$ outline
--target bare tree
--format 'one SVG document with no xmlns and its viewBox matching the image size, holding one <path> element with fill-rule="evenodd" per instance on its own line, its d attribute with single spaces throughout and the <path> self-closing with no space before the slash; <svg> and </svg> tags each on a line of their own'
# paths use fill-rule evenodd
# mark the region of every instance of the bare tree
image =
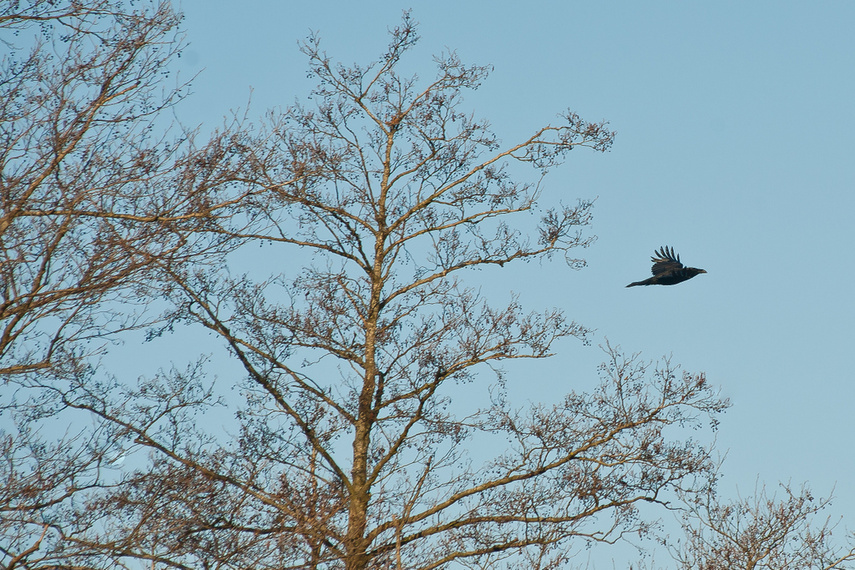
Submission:
<svg viewBox="0 0 855 570">
<path fill-rule="evenodd" d="M 712 490 L 687 502 L 689 507 L 684 518 L 685 542 L 675 544 L 673 552 L 680 568 L 697 570 L 758 570 L 762 569 L 787 570 L 839 570 L 855 568 L 855 546 L 846 550 L 835 544 L 831 536 L 835 526 L 829 518 L 817 521 L 819 515 L 830 503 L 830 498 L 816 498 L 806 486 L 795 491 L 791 486 L 781 484 L 782 497 L 768 494 L 763 486 L 753 496 L 723 503 Z"/>
<path fill-rule="evenodd" d="M 36 418 L 59 413 L 85 418 L 96 428 L 58 443 L 59 448 L 81 451 L 81 463 L 48 472 L 84 473 L 62 485 L 76 500 L 61 495 L 5 509 L 18 517 L 5 533 L 19 532 L 5 551 L 7 566 L 97 568 L 129 567 L 198 568 L 436 568 L 450 566 L 548 568 L 567 565 L 579 547 L 594 541 L 613 542 L 630 532 L 644 534 L 652 523 L 638 505 L 664 503 L 672 491 L 701 489 L 713 466 L 706 446 L 679 435 L 679 427 L 697 426 L 726 407 L 702 374 L 683 373 L 666 361 L 654 366 L 607 346 L 599 387 L 589 393 L 571 392 L 554 404 L 522 406 L 507 400 L 502 361 L 545 358 L 567 336 L 586 340 L 587 330 L 555 309 L 528 313 L 517 298 L 498 306 L 462 282 L 475 269 L 491 270 L 558 255 L 574 267 L 584 265 L 573 251 L 589 244 L 590 202 L 546 207 L 544 174 L 580 146 L 606 151 L 615 137 L 602 123 L 588 123 L 570 111 L 515 144 L 503 146 L 486 124 L 461 110 L 461 94 L 484 81 L 489 68 L 464 65 L 453 52 L 437 57 L 438 76 L 427 83 L 398 73 L 401 56 L 419 40 L 407 14 L 380 59 L 366 66 L 337 65 L 321 49 L 315 35 L 303 47 L 317 84 L 311 106 L 293 105 L 252 130 L 234 124 L 201 150 L 178 155 L 166 144 L 152 167 L 131 135 L 117 160 L 98 158 L 103 138 L 86 147 L 75 141 L 58 158 L 51 135 L 102 124 L 109 135 L 140 112 L 96 122 L 97 113 L 152 79 L 150 67 L 127 64 L 139 77 L 106 83 L 91 92 L 113 94 L 96 108 L 74 105 L 83 124 L 21 137 L 37 161 L 8 158 L 3 188 L 42 188 L 46 197 L 38 208 L 18 189 L 4 213 L 22 237 L 6 242 L 5 283 L 18 283 L 8 296 L 10 331 L 55 331 L 38 344 L 9 339 L 7 375 L 26 371 L 35 396 L 15 408 Z M 95 366 L 76 366 L 58 382 L 47 382 L 67 341 L 114 329 L 75 307 L 84 298 L 95 311 L 111 311 L 110 299 L 127 300 L 128 284 L 145 290 L 152 275 L 172 304 L 167 320 L 151 326 L 150 335 L 200 325 L 215 334 L 246 374 L 239 391 L 226 392 L 203 362 L 135 382 L 112 377 Z M 66 263 L 68 285 L 54 303 L 64 317 L 52 328 L 26 329 L 38 319 L 43 284 L 63 252 L 81 252 L 83 263 Z M 45 448 L 36 435 L 8 438 L 7 480 L 20 476 L 19 464 L 46 465 Z M 40 225 L 82 224 L 72 247 L 45 249 L 22 229 Z M 100 467 L 118 453 L 134 453 L 136 465 L 108 477 Z M 232 266 L 207 264 L 198 252 L 236 250 Z M 56 76 L 56 89 L 68 93 L 70 77 Z M 77 284 L 86 278 L 99 285 L 84 295 Z M 534 167 L 533 181 L 521 182 L 522 165 Z M 458 395 L 493 380 L 475 398 Z M 31 162 L 41 168 L 14 175 Z M 90 148 L 73 161 L 73 149 Z M 116 169 L 119 178 L 97 178 Z"/>
<path fill-rule="evenodd" d="M 116 430 L 105 424 L 90 429 L 66 414 L 60 394 L 89 375 L 114 333 L 151 322 L 141 308 L 159 289 L 158 266 L 172 267 L 192 259 L 196 265 L 204 263 L 208 254 L 225 251 L 234 244 L 201 231 L 206 225 L 226 225 L 236 196 L 230 194 L 226 173 L 241 170 L 227 157 L 224 132 L 199 149 L 193 143 L 193 133 L 170 132 L 162 114 L 184 96 L 186 85 L 165 75 L 182 44 L 175 30 L 181 19 L 166 2 L 99 0 L 88 2 L 32 0 L 1 2 L 0 41 L 5 49 L 0 69 L 0 374 L 3 390 L 0 405 L 0 563 L 9 568 L 29 565 L 40 549 L 56 538 L 48 531 L 51 518 L 83 491 L 104 486 L 104 465 L 116 456 Z"/>
</svg>

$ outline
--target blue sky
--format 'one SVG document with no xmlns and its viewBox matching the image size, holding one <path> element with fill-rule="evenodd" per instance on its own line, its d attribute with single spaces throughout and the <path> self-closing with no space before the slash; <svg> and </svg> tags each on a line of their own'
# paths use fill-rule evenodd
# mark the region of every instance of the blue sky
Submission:
<svg viewBox="0 0 855 570">
<path fill-rule="evenodd" d="M 628 2 L 462 2 L 458 1 L 294 2 L 183 0 L 188 46 L 179 63 L 184 78 L 198 72 L 190 102 L 176 111 L 183 123 L 214 127 L 231 111 L 245 107 L 252 91 L 251 117 L 306 97 L 311 84 L 296 43 L 317 29 L 329 54 L 341 61 L 366 63 L 381 53 L 403 10 L 411 8 L 423 40 L 403 63 L 426 79 L 434 74 L 431 55 L 450 47 L 466 62 L 494 65 L 493 75 L 465 103 L 510 144 L 569 108 L 590 121 L 607 120 L 618 135 L 613 149 L 604 155 L 579 149 L 546 179 L 545 194 L 553 199 L 597 198 L 593 231 L 600 239 L 584 253 L 589 267 L 577 272 L 557 262 L 538 265 L 524 272 L 496 271 L 494 287 L 520 292 L 522 301 L 533 308 L 557 306 L 596 331 L 592 348 L 568 341 L 538 372 L 537 388 L 520 388 L 520 395 L 538 399 L 592 381 L 604 339 L 652 360 L 668 354 L 690 371 L 704 371 L 733 403 L 718 432 L 718 447 L 726 456 L 723 491 L 748 495 L 758 480 L 773 486 L 779 481 L 808 482 L 820 496 L 835 488 L 836 499 L 827 514 L 844 516 L 844 525 L 855 528 L 855 419 L 854 283 L 855 197 L 855 2 Z M 650 274 L 649 255 L 661 245 L 673 245 L 686 263 L 710 272 L 676 287 L 624 288 Z"/>
</svg>

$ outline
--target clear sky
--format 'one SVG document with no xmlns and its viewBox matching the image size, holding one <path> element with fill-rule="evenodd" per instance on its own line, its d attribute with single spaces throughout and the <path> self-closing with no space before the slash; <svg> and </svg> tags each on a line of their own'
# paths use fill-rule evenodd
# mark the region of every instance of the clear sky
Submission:
<svg viewBox="0 0 855 570">
<path fill-rule="evenodd" d="M 533 309 L 556 306 L 596 331 L 592 348 L 569 341 L 558 347 L 560 354 L 539 368 L 530 398 L 544 398 L 591 381 L 602 354 L 595 346 L 605 340 L 650 359 L 670 354 L 689 371 L 704 371 L 733 403 L 718 432 L 718 448 L 726 454 L 724 492 L 750 494 L 757 480 L 773 486 L 779 481 L 808 482 L 819 496 L 836 489 L 830 515 L 843 515 L 846 527 L 855 528 L 855 334 L 851 331 L 855 312 L 855 221 L 855 3 L 848 1 L 587 2 L 571 1 L 488 2 L 391 0 L 371 2 L 183 0 L 188 46 L 180 61 L 182 76 L 199 72 L 190 103 L 177 110 L 184 123 L 215 127 L 230 110 L 245 107 L 252 91 L 250 117 L 305 97 L 311 85 L 297 42 L 316 29 L 331 56 L 346 63 L 366 63 L 379 55 L 387 43 L 387 29 L 399 23 L 402 10 L 411 8 L 423 40 L 404 63 L 427 79 L 435 73 L 430 55 L 450 47 L 466 62 L 496 66 L 491 78 L 465 101 L 478 116 L 489 118 L 496 133 L 510 144 L 569 108 L 590 121 L 607 120 L 618 135 L 613 149 L 604 155 L 580 149 L 546 179 L 545 194 L 572 202 L 576 197 L 597 198 L 593 229 L 599 240 L 584 254 L 590 265 L 579 273 L 557 262 L 495 274 L 497 287 L 520 292 L 522 301 Z M 651 253 L 661 245 L 673 245 L 686 263 L 710 272 L 676 287 L 624 287 L 649 275 Z"/>
</svg>

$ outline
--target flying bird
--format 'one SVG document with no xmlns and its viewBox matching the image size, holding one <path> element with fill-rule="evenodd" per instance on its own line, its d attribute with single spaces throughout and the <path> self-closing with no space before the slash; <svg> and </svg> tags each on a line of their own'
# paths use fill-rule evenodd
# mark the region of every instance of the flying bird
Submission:
<svg viewBox="0 0 855 570">
<path fill-rule="evenodd" d="M 630 283 L 627 287 L 643 285 L 673 285 L 687 280 L 701 273 L 707 273 L 707 270 L 690 267 L 686 267 L 681 263 L 679 255 L 676 255 L 672 247 L 665 246 L 656 251 L 651 259 L 653 263 L 652 270 L 653 277 L 647 279 L 642 281 Z"/>
</svg>

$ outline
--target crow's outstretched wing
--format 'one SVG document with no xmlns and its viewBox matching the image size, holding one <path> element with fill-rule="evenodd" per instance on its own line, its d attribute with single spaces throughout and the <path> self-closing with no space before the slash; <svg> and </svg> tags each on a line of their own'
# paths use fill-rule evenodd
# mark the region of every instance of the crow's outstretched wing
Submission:
<svg viewBox="0 0 855 570">
<path fill-rule="evenodd" d="M 659 251 L 655 251 L 654 255 L 651 259 L 653 265 L 651 270 L 653 275 L 659 275 L 678 271 L 684 267 L 680 260 L 679 254 L 675 254 L 673 247 L 662 246 Z"/>
</svg>

